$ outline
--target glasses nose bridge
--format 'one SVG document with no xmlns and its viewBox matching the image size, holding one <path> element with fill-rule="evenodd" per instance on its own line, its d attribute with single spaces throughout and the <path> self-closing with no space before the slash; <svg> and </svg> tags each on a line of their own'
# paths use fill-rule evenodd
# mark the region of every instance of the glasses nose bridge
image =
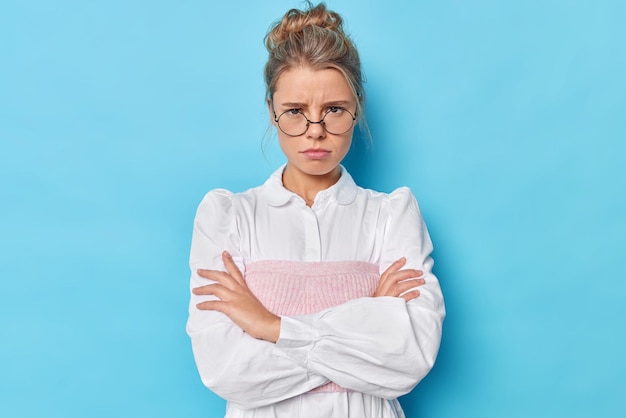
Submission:
<svg viewBox="0 0 626 418">
<path fill-rule="evenodd" d="M 314 121 L 310 120 L 307 116 L 302 113 L 307 122 L 307 126 L 311 124 L 319 124 L 325 127 L 325 123 L 324 120 L 327 114 L 324 114 L 322 118 L 318 121 Z"/>
<path fill-rule="evenodd" d="M 305 133 L 307 132 L 312 124 L 317 124 L 321 125 L 322 129 L 325 131 L 327 131 L 324 119 L 326 116 L 326 114 L 324 114 L 322 118 L 318 121 L 313 121 L 308 118 L 304 113 L 300 113 L 303 115 L 307 122 Z"/>
</svg>

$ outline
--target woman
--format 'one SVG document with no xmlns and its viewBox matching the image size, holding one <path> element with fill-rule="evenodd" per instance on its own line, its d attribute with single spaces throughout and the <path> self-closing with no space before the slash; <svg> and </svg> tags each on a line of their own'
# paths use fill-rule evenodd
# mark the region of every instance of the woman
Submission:
<svg viewBox="0 0 626 418">
<path fill-rule="evenodd" d="M 351 40 L 343 33 L 341 17 L 321 4 L 304 11 L 291 10 L 269 32 L 265 41 L 270 55 L 265 70 L 268 111 L 287 161 L 261 186 L 236 195 L 223 189 L 207 193 L 196 214 L 190 259 L 192 294 L 187 328 L 202 381 L 209 388 L 228 401 L 226 417 L 404 417 L 396 397 L 408 393 L 432 368 L 439 346 L 444 307 L 437 279 L 432 275 L 431 242 L 412 193 L 405 187 L 388 194 L 358 188 L 340 163 L 349 150 L 356 122 L 363 119 L 363 90 L 359 56 Z"/>
</svg>

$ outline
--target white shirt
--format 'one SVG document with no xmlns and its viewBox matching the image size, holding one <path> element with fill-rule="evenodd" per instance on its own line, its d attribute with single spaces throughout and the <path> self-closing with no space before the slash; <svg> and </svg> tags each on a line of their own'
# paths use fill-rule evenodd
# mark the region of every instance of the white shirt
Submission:
<svg viewBox="0 0 626 418">
<path fill-rule="evenodd" d="M 421 296 L 407 303 L 402 298 L 388 297 L 359 298 L 319 313 L 281 318 L 280 336 L 276 344 L 250 337 L 221 312 L 197 310 L 195 304 L 210 297 L 191 295 L 187 328 L 200 376 L 205 385 L 228 401 L 226 418 L 290 418 L 303 417 L 372 418 L 405 417 L 396 398 L 409 392 L 432 368 L 438 351 L 445 309 L 439 284 L 432 272 L 432 244 L 415 199 L 408 188 L 400 188 L 389 194 L 382 193 L 358 187 L 343 167 L 341 177 L 335 185 L 318 193 L 312 206 L 308 208 L 302 198 L 284 188 L 281 180 L 283 165 L 262 186 L 237 194 L 218 189 L 209 192 L 200 204 L 195 219 L 190 258 L 191 288 L 207 285 L 210 281 L 195 274 L 197 269 L 224 270 L 221 253 L 228 250 L 243 273 L 246 263 L 263 260 L 310 261 L 363 261 L 378 265 L 381 274 L 394 261 L 404 256 L 407 260 L 406 267 L 424 271 L 425 285 L 419 287 Z M 351 392 L 305 393 L 330 381 L 350 390 Z"/>
</svg>

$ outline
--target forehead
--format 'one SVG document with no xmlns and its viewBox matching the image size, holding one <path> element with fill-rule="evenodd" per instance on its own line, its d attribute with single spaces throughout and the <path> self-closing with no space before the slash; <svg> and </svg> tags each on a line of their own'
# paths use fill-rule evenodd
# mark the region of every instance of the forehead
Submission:
<svg viewBox="0 0 626 418">
<path fill-rule="evenodd" d="M 333 101 L 353 101 L 353 94 L 345 77 L 340 71 L 334 68 L 317 69 L 313 69 L 309 67 L 296 67 L 288 70 L 281 74 L 277 82 L 273 97 L 276 102 L 311 103 Z"/>
</svg>

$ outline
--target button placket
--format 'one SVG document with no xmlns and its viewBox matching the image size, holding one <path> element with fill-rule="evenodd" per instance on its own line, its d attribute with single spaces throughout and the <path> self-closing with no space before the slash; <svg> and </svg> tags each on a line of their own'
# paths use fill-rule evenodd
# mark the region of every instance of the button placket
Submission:
<svg viewBox="0 0 626 418">
<path fill-rule="evenodd" d="M 303 212 L 303 218 L 305 237 L 305 257 L 306 261 L 321 261 L 321 247 L 319 226 L 316 214 L 311 208 L 307 207 Z"/>
</svg>

